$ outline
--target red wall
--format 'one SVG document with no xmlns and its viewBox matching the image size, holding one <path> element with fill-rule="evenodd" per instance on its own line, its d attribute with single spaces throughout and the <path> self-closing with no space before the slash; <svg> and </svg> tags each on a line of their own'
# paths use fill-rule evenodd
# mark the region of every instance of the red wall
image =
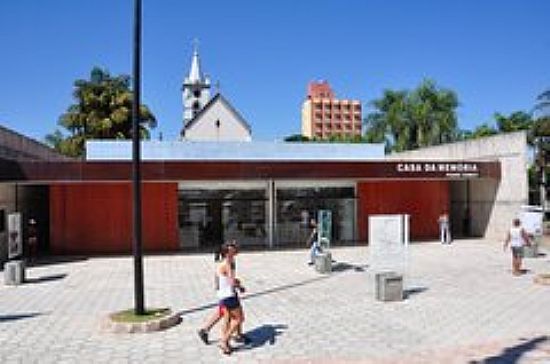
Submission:
<svg viewBox="0 0 550 364">
<path fill-rule="evenodd" d="M 70 254 L 109 253 L 128 253 L 132 251 L 132 189 L 129 183 L 87 183 L 79 184 L 50 185 L 50 246 L 52 252 Z M 177 183 L 144 183 L 142 187 L 142 231 L 143 247 L 145 251 L 178 250 L 177 209 Z"/>
<path fill-rule="evenodd" d="M 410 234 L 411 240 L 438 239 L 439 231 L 437 220 L 440 214 L 444 211 L 449 212 L 450 201 L 449 182 L 443 181 L 400 181 L 361 182 L 357 184 L 358 202 L 358 218 L 359 240 L 368 241 L 368 214 L 397 214 L 403 213 L 410 214 Z"/>
</svg>

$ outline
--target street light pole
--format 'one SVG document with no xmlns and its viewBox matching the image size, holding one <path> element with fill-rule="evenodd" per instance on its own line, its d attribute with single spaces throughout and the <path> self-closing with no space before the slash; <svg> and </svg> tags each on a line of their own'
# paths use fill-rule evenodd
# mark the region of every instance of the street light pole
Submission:
<svg viewBox="0 0 550 364">
<path fill-rule="evenodd" d="M 132 166 L 133 176 L 132 180 L 133 190 L 133 244 L 134 266 L 134 282 L 135 312 L 136 316 L 145 314 L 144 301 L 143 267 L 142 246 L 142 233 L 141 224 L 142 220 L 141 211 L 141 184 L 140 161 L 140 98 L 141 48 L 141 0 L 134 0 L 134 33 L 133 48 L 134 52 L 133 57 L 133 94 L 132 117 L 132 147 L 133 145 Z"/>
</svg>

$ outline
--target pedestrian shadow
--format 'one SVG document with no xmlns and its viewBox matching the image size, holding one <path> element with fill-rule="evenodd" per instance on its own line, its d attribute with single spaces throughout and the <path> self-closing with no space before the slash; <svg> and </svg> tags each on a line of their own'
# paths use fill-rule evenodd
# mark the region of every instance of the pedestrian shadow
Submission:
<svg viewBox="0 0 550 364">
<path fill-rule="evenodd" d="M 65 273 L 61 273 L 63 274 L 58 274 L 46 276 L 44 276 L 36 278 L 27 278 L 25 279 L 25 283 L 35 284 L 37 283 L 41 283 L 59 280 L 63 279 L 68 275 Z"/>
<path fill-rule="evenodd" d="M 365 264 L 361 265 L 356 265 L 344 262 L 338 262 L 332 265 L 332 272 L 336 272 L 336 273 L 345 271 L 352 270 L 356 272 L 364 272 L 368 265 Z"/>
<path fill-rule="evenodd" d="M 404 299 L 408 299 L 411 296 L 424 292 L 429 289 L 426 287 L 414 287 L 406 289 L 405 289 L 403 293 L 403 297 Z"/>
<path fill-rule="evenodd" d="M 524 354 L 535 349 L 538 345 L 545 342 L 550 340 L 550 336 L 540 336 L 530 340 L 526 339 L 521 339 L 523 343 L 510 347 L 505 348 L 500 354 L 480 360 L 474 360 L 469 362 L 469 364 L 489 364 L 512 363 L 517 363 Z"/>
<path fill-rule="evenodd" d="M 277 336 L 280 336 L 288 327 L 287 325 L 279 324 L 272 325 L 270 324 L 264 324 L 245 333 L 248 338 L 252 341 L 248 344 L 235 348 L 238 351 L 245 350 L 249 350 L 264 346 L 265 344 L 273 345 L 275 344 Z"/>
<path fill-rule="evenodd" d="M 0 315 L 0 323 L 8 322 L 13 321 L 25 319 L 43 315 L 43 313 L 35 312 L 31 313 L 22 314 L 6 315 Z"/>
</svg>

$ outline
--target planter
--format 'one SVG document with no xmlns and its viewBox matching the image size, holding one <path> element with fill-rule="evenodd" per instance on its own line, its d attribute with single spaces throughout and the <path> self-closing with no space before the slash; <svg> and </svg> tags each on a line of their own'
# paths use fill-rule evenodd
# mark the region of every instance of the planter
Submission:
<svg viewBox="0 0 550 364">
<path fill-rule="evenodd" d="M 137 316 L 133 314 L 133 310 L 127 310 L 113 313 L 101 322 L 101 327 L 102 331 L 114 333 L 145 333 L 165 330 L 178 324 L 181 322 L 181 318 L 179 314 L 175 314 L 169 309 L 152 309 L 147 311 L 145 316 Z"/>
</svg>

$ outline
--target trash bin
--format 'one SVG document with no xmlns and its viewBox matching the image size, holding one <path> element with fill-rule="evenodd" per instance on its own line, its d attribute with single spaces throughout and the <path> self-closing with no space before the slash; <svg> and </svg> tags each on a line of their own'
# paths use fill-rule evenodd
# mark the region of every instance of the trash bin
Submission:
<svg viewBox="0 0 550 364">
<path fill-rule="evenodd" d="M 332 269 L 332 260 L 331 253 L 327 251 L 325 252 L 319 253 L 315 255 L 315 260 L 314 262 L 316 271 L 320 273 L 330 273 Z"/>
<path fill-rule="evenodd" d="M 389 272 L 380 272 L 375 275 L 375 283 L 376 299 L 382 301 L 399 301 L 403 300 L 403 276 L 395 272 L 387 271 Z"/>
<path fill-rule="evenodd" d="M 23 283 L 25 279 L 25 268 L 24 261 L 20 260 L 13 260 L 7 262 L 4 266 L 4 283 L 7 285 L 18 285 Z"/>
</svg>

